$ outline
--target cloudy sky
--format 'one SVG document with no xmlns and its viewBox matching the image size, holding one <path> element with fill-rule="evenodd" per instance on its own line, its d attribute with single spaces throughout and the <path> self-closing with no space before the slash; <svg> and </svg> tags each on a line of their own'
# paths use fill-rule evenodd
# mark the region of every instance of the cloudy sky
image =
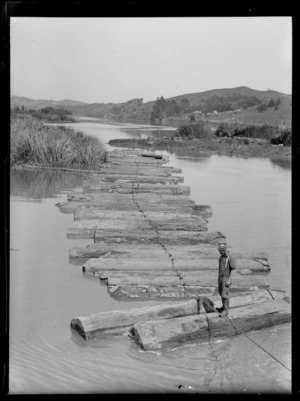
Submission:
<svg viewBox="0 0 300 401">
<path fill-rule="evenodd" d="M 24 96 L 35 99 L 52 99 L 56 100 L 69 99 L 87 102 L 122 102 L 135 98 L 142 98 L 146 101 L 153 100 L 158 96 L 170 97 L 186 93 L 199 92 L 212 89 L 245 86 L 260 90 L 272 89 L 285 93 L 291 93 L 292 67 L 292 22 L 290 17 L 185 18 L 44 18 L 14 17 L 10 19 L 11 25 L 10 45 L 11 49 L 11 95 Z"/>
</svg>

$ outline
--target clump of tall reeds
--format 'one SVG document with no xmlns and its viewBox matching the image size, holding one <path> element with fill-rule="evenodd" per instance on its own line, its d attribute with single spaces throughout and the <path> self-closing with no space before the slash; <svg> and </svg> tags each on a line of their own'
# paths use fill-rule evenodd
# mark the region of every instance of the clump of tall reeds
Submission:
<svg viewBox="0 0 300 401">
<path fill-rule="evenodd" d="M 81 132 L 77 132 L 70 128 L 59 126 L 47 126 L 32 118 L 28 118 L 22 119 L 16 118 L 11 120 L 10 157 L 10 162 L 11 166 L 20 164 L 24 164 L 55 167 L 82 168 L 96 168 L 105 161 L 105 157 L 106 153 L 103 144 L 96 138 L 85 134 Z"/>
<path fill-rule="evenodd" d="M 276 125 L 275 126 L 269 125 L 246 125 L 244 126 L 236 124 L 221 123 L 215 132 L 215 135 L 219 137 L 232 137 L 259 138 L 268 141 L 273 144 L 278 144 L 282 143 L 285 146 L 291 146 L 291 130 L 287 129 L 283 129 Z"/>
<path fill-rule="evenodd" d="M 177 130 L 175 136 L 181 138 L 190 140 L 195 139 L 207 139 L 211 136 L 210 131 L 207 126 L 203 121 L 200 121 L 196 123 L 189 123 L 180 125 Z"/>
<path fill-rule="evenodd" d="M 290 130 L 286 129 L 285 129 L 278 135 L 272 138 L 270 142 L 273 144 L 277 145 L 282 144 L 285 146 L 291 146 L 292 144 L 292 135 Z"/>
</svg>

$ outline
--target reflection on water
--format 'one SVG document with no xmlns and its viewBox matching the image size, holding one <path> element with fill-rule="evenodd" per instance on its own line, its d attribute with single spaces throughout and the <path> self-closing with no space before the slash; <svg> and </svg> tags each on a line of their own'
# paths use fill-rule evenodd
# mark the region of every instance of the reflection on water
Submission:
<svg viewBox="0 0 300 401">
<path fill-rule="evenodd" d="M 122 128 L 122 132 L 128 133 L 128 137 L 138 139 L 142 139 L 153 138 L 157 139 L 164 138 L 168 138 L 174 135 L 174 130 L 166 130 L 168 129 L 162 130 L 158 129 L 154 130 L 150 128 L 151 129 L 134 129 L 136 130 L 126 128 Z"/>
<path fill-rule="evenodd" d="M 30 169 L 21 169 L 12 169 L 10 176 L 10 191 L 12 196 L 22 197 L 22 199 L 32 202 L 41 200 L 43 198 L 48 198 L 55 197 L 60 193 L 73 188 L 82 186 L 83 181 L 87 174 L 68 172 L 64 172 L 52 170 Z"/>
<path fill-rule="evenodd" d="M 291 161 L 289 160 L 279 160 L 271 159 L 271 161 L 274 166 L 278 166 L 283 169 L 290 170 L 291 170 Z"/>
</svg>

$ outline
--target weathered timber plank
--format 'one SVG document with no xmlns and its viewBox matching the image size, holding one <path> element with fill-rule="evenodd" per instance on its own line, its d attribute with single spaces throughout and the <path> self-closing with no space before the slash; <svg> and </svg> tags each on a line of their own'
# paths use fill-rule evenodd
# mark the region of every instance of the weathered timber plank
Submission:
<svg viewBox="0 0 300 401">
<path fill-rule="evenodd" d="M 244 332 L 266 328 L 279 324 L 287 323 L 291 321 L 291 307 L 289 303 L 284 300 L 275 300 L 259 303 L 259 308 L 254 304 L 249 305 L 230 310 L 229 315 L 231 322 Z M 229 322 L 219 317 L 217 313 L 208 314 L 209 327 L 211 338 L 215 339 L 220 338 L 228 337 L 240 334 Z"/>
<path fill-rule="evenodd" d="M 164 185 L 169 184 L 176 184 L 181 183 L 185 180 L 183 176 L 162 176 L 138 175 L 134 174 L 130 175 L 125 173 L 121 175 L 116 174 L 101 176 L 100 175 L 101 179 L 95 180 L 88 180 L 84 182 L 83 187 L 84 191 L 89 192 L 98 190 L 100 181 L 101 182 L 113 183 L 117 184 L 125 180 L 126 182 L 131 183 L 139 183 L 162 184 Z"/>
<path fill-rule="evenodd" d="M 187 226 L 196 227 L 197 225 L 201 225 L 206 226 L 208 221 L 201 216 L 194 215 L 188 216 L 184 215 L 186 214 L 173 213 L 172 210 L 169 213 L 165 211 L 158 211 L 156 212 L 146 211 L 144 214 L 147 220 L 152 222 L 150 224 L 158 224 L 162 226 L 166 223 L 170 224 L 174 224 L 174 226 L 179 226 L 183 227 Z M 74 214 L 74 220 L 102 220 L 116 220 L 114 221 L 123 220 L 138 219 L 143 218 L 142 214 L 139 210 L 127 212 L 118 210 L 114 211 L 105 211 L 99 210 L 92 208 L 77 208 Z"/>
<path fill-rule="evenodd" d="M 156 260 L 153 258 L 147 258 L 147 253 L 145 252 L 144 257 L 139 259 L 133 258 L 110 257 L 104 258 L 101 257 L 89 259 L 84 265 L 85 271 L 93 268 L 93 271 L 102 270 L 135 270 L 139 271 L 150 270 L 171 270 L 172 266 L 172 260 L 162 251 L 160 260 Z M 218 262 L 216 259 L 180 260 L 175 260 L 174 263 L 175 269 L 184 277 L 190 277 L 189 284 L 193 284 L 191 280 L 197 280 L 198 275 L 202 276 L 209 275 L 209 271 L 215 272 L 217 278 L 218 266 Z M 237 273 L 243 281 L 251 280 L 252 275 L 242 275 L 238 272 L 245 269 L 250 270 L 253 272 L 267 272 L 264 266 L 251 259 L 239 259 L 237 262 L 238 269 Z"/>
<path fill-rule="evenodd" d="M 230 293 L 230 310 L 238 307 L 250 305 L 256 303 L 257 306 L 261 302 L 276 300 L 283 299 L 290 303 L 290 299 L 287 293 L 283 291 L 278 291 L 268 288 L 264 288 L 266 289 L 253 290 L 242 292 L 234 291 Z M 223 306 L 222 305 L 220 294 L 209 297 L 209 299 L 213 304 L 214 308 Z M 207 309 L 205 313 L 211 313 L 216 311 Z"/>
<path fill-rule="evenodd" d="M 110 256 L 112 257 L 133 258 L 140 259 L 145 257 L 146 254 L 148 258 L 157 258 L 161 257 L 161 247 L 159 244 L 137 245 L 110 244 L 93 243 L 83 247 L 72 248 L 69 253 L 69 256 L 73 258 L 96 258 L 101 256 L 110 251 Z M 216 246 L 208 244 L 202 244 L 201 246 L 197 245 L 185 245 L 177 246 L 169 245 L 167 249 L 170 254 L 175 255 L 174 258 L 187 260 L 194 259 L 216 259 L 216 262 L 220 255 Z M 234 249 L 234 253 L 237 258 L 246 259 L 260 258 L 262 260 L 268 261 L 268 256 L 265 251 L 247 250 L 238 250 Z M 229 251 L 232 248 L 228 247 Z"/>
<path fill-rule="evenodd" d="M 177 317 L 194 315 L 197 311 L 197 303 L 192 300 L 187 301 L 168 303 L 138 308 L 127 310 L 118 310 L 107 312 L 98 313 L 83 317 L 78 317 L 71 320 L 71 327 L 77 331 L 86 339 L 96 338 L 103 335 L 112 334 L 116 335 L 125 333 L 124 331 L 129 332 L 129 330 L 136 322 L 151 319 L 165 319 Z"/>
<path fill-rule="evenodd" d="M 156 320 L 144 322 L 137 322 L 133 327 L 131 331 L 132 337 L 141 347 L 143 349 L 147 351 L 151 350 L 155 350 L 155 351 L 170 347 L 176 346 L 197 340 L 197 341 L 201 340 L 204 342 L 209 342 L 209 332 L 206 317 L 202 315 L 183 317 L 175 319 L 171 319 L 167 323 L 166 319 L 161 320 L 162 325 L 158 323 L 161 321 Z M 165 324 L 165 332 L 163 328 L 163 324 Z"/>
<path fill-rule="evenodd" d="M 173 173 L 182 173 L 181 169 L 168 166 L 160 166 L 156 167 L 152 166 L 132 165 L 124 165 L 102 164 L 100 167 L 100 173 L 105 174 L 128 174 L 151 175 L 170 175 Z"/>
<path fill-rule="evenodd" d="M 168 250 L 177 260 L 182 258 L 187 259 L 210 258 L 214 258 L 218 259 L 220 256 L 217 246 L 208 244 L 198 246 L 200 245 L 191 245 L 177 246 L 169 245 Z M 261 259 L 267 261 L 268 259 L 268 255 L 266 251 L 262 250 L 240 249 L 232 248 L 231 246 L 227 246 L 227 249 L 239 259 Z M 127 253 L 129 250 L 127 246 Z"/>
<path fill-rule="evenodd" d="M 210 205 L 194 205 L 193 208 L 194 212 L 197 212 L 198 214 L 208 218 L 212 217 L 212 209 Z"/>
<path fill-rule="evenodd" d="M 190 187 L 182 185 L 174 184 L 166 184 L 138 183 L 132 183 L 127 181 L 111 182 L 104 182 L 104 181 L 93 187 L 88 187 L 84 186 L 85 193 L 94 192 L 116 192 L 122 194 L 148 193 L 159 194 L 179 195 L 183 194 L 187 195 L 190 194 Z"/>
<path fill-rule="evenodd" d="M 108 285 L 139 285 L 143 284 L 148 285 L 157 285 L 170 286 L 182 284 L 182 285 L 195 286 L 205 286 L 212 287 L 217 286 L 218 273 L 214 271 L 200 270 L 202 271 L 190 271 L 178 272 L 178 274 L 173 270 L 167 271 L 169 270 L 163 268 L 154 272 L 150 270 L 146 270 L 141 272 L 136 270 L 109 270 L 99 271 L 99 277 L 106 280 Z M 253 287 L 262 288 L 269 288 L 268 277 L 264 275 L 259 275 L 243 276 L 237 271 L 232 280 L 231 290 L 234 291 L 249 289 Z"/>
<path fill-rule="evenodd" d="M 133 199 L 132 194 L 105 193 L 90 193 L 72 192 L 67 194 L 67 201 L 85 202 L 100 203 L 102 204 L 107 203 L 128 203 L 133 204 Z M 177 198 L 171 195 L 165 194 L 144 194 L 134 194 L 134 198 L 136 202 L 145 204 L 146 203 L 151 203 L 155 204 L 158 209 L 160 205 L 173 205 L 188 206 L 190 207 L 195 205 L 194 201 L 190 200 L 187 194 L 180 194 Z"/>
<path fill-rule="evenodd" d="M 114 153 L 112 152 L 107 152 L 106 155 L 106 163 L 111 163 L 115 161 L 117 161 L 130 164 L 133 163 L 139 164 L 159 166 L 168 163 L 170 161 L 168 157 L 162 157 L 158 158 L 150 157 L 143 157 L 142 155 L 132 154 L 126 154 L 128 155 Z"/>
<path fill-rule="evenodd" d="M 80 207 L 83 206 L 105 211 L 105 210 L 110 211 L 114 210 L 123 211 L 137 211 L 137 205 L 133 202 L 120 202 L 117 200 L 109 202 L 102 202 L 99 200 L 97 201 L 93 202 L 76 201 L 64 202 L 57 204 L 57 205 L 62 213 L 72 213 Z M 154 212 L 158 210 L 163 211 L 171 211 L 174 213 L 184 214 L 189 215 L 194 214 L 192 207 L 187 205 L 178 205 L 170 203 L 170 205 L 166 204 L 168 203 L 157 205 L 153 202 L 149 202 L 145 203 L 139 202 L 139 205 L 143 211 L 152 211 Z"/>
<path fill-rule="evenodd" d="M 73 224 L 72 228 L 81 229 L 117 230 L 147 230 L 151 229 L 154 230 L 166 230 L 197 231 L 207 231 L 207 221 L 200 218 L 198 220 L 189 218 L 183 219 L 172 219 L 148 220 L 140 213 L 139 215 L 126 219 L 110 218 L 112 219 L 86 219 L 76 220 Z"/>
<path fill-rule="evenodd" d="M 123 165 L 133 167 L 140 166 L 145 167 L 149 166 L 150 167 L 158 168 L 168 163 L 168 161 L 150 159 L 137 157 L 135 159 L 131 158 L 127 160 L 124 160 L 124 157 L 111 157 L 107 160 L 106 164 L 110 166 L 119 166 Z"/>
<path fill-rule="evenodd" d="M 169 162 L 169 158 L 160 157 L 160 158 L 145 157 L 137 155 L 127 155 L 127 157 L 124 157 L 124 155 L 117 154 L 112 152 L 107 152 L 106 155 L 106 161 L 107 163 L 130 164 L 136 163 L 137 164 L 141 164 L 159 166 L 165 164 Z"/>
<path fill-rule="evenodd" d="M 175 231 L 159 230 L 159 243 L 166 245 L 171 244 L 187 244 L 206 243 L 217 244 L 222 241 L 226 240 L 225 236 L 219 232 L 197 231 L 185 231 L 179 230 Z M 96 229 L 94 233 L 94 242 L 108 241 L 112 242 L 125 243 L 137 242 L 138 243 L 150 243 L 157 242 L 157 232 L 153 230 L 146 231 L 148 230 L 130 232 L 123 230 L 98 230 Z M 72 236 L 76 237 L 77 234 L 76 229 L 71 229 L 67 232 Z"/>
<path fill-rule="evenodd" d="M 206 342 L 213 338 L 228 337 L 234 336 L 240 333 L 232 327 L 227 320 L 219 317 L 217 313 L 213 313 L 206 316 L 204 315 L 184 317 L 167 320 L 158 320 L 139 322 L 134 325 L 131 331 L 134 340 L 145 350 L 160 350 L 166 347 L 179 345 L 193 341 L 202 342 Z M 230 321 L 244 332 L 247 332 L 264 328 L 279 324 L 290 322 L 291 318 L 291 309 L 289 304 L 283 300 L 278 300 L 264 302 L 259 304 L 259 308 L 255 304 L 233 309 L 230 313 Z"/>
<path fill-rule="evenodd" d="M 215 287 L 200 286 L 192 287 L 186 287 L 182 285 L 166 286 L 155 285 L 155 286 L 140 284 L 142 285 L 125 285 L 107 286 L 108 292 L 114 299 L 122 301 L 138 300 L 139 301 L 154 300 L 158 299 L 164 301 L 162 300 L 194 299 L 198 297 L 204 296 L 206 297 L 214 295 L 216 291 Z"/>
</svg>

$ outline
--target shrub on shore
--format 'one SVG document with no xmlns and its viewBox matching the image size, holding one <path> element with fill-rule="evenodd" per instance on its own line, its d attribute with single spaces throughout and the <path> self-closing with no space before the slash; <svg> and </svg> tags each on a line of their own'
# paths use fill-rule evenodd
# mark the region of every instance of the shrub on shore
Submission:
<svg viewBox="0 0 300 401">
<path fill-rule="evenodd" d="M 287 129 L 282 129 L 277 126 L 265 125 L 254 125 L 240 126 L 236 124 L 221 123 L 215 132 L 215 135 L 219 137 L 234 137 L 257 138 L 264 139 L 268 141 L 273 144 L 284 144 L 284 146 L 291 146 L 291 131 Z"/>
<path fill-rule="evenodd" d="M 291 131 L 286 129 L 287 130 L 282 131 L 279 135 L 272 138 L 271 139 L 271 144 L 276 144 L 274 145 L 282 144 L 285 146 L 291 146 L 292 142 L 292 138 Z"/>
<path fill-rule="evenodd" d="M 195 139 L 208 139 L 211 135 L 209 130 L 207 126 L 203 121 L 200 121 L 196 123 L 183 124 L 179 126 L 176 132 L 175 136 L 181 138 L 190 140 Z"/>
<path fill-rule="evenodd" d="M 33 165 L 55 167 L 82 168 L 97 168 L 105 159 L 105 148 L 97 138 L 85 134 L 81 132 L 76 132 L 70 128 L 59 126 L 47 126 L 32 118 L 15 118 L 11 120 L 10 155 L 10 165 L 26 164 Z"/>
</svg>

